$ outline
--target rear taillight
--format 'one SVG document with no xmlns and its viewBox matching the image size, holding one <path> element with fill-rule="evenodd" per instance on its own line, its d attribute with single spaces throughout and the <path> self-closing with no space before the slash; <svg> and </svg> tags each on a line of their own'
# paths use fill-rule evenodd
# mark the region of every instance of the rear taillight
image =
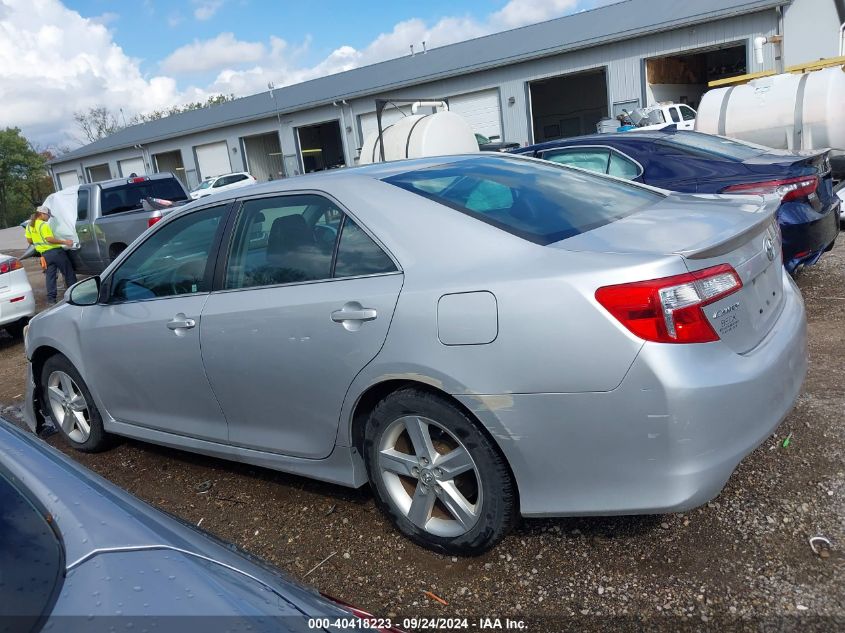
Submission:
<svg viewBox="0 0 845 633">
<path fill-rule="evenodd" d="M 161 220 L 163 216 L 153 216 L 155 217 L 150 217 L 148 220 L 148 228 L 151 227 Z"/>
<path fill-rule="evenodd" d="M 149 180 L 149 178 L 147 177 L 141 177 L 133 176 L 135 177 L 131 177 L 126 181 L 131 184 L 144 182 Z"/>
<path fill-rule="evenodd" d="M 23 267 L 21 263 L 18 259 L 14 258 L 10 258 L 0 262 L 0 274 L 5 274 L 15 270 L 22 269 Z"/>
<path fill-rule="evenodd" d="M 773 180 L 754 183 L 746 183 L 729 186 L 721 191 L 721 193 L 748 194 L 755 194 L 759 195 L 774 194 L 778 195 L 783 202 L 794 200 L 811 195 L 817 190 L 819 183 L 818 175 L 793 178 Z"/>
<path fill-rule="evenodd" d="M 633 334 L 647 341 L 666 343 L 704 343 L 720 340 L 701 308 L 739 290 L 743 284 L 731 265 L 724 264 L 702 270 L 659 279 L 601 287 L 595 293 L 597 301 Z"/>
</svg>

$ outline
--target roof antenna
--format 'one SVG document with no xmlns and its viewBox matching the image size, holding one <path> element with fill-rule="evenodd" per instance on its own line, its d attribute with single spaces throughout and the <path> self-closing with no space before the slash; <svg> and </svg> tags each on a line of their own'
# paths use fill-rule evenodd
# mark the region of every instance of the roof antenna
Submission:
<svg viewBox="0 0 845 633">
<path fill-rule="evenodd" d="M 427 53 L 426 41 L 422 41 L 422 46 L 424 55 L 426 53 Z"/>
<path fill-rule="evenodd" d="M 412 43 L 410 46 L 410 52 L 411 56 L 414 56 L 414 46 Z"/>
</svg>

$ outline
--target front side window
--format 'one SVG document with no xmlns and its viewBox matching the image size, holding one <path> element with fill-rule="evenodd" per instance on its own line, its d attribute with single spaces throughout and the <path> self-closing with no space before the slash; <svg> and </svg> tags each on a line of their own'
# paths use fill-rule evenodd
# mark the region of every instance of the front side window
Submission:
<svg viewBox="0 0 845 633">
<path fill-rule="evenodd" d="M 691 108 L 687 106 L 683 105 L 679 107 L 682 117 L 684 121 L 695 120 L 696 118 L 696 112 Z"/>
<path fill-rule="evenodd" d="M 663 199 L 663 195 L 644 188 L 582 171 L 569 169 L 548 162 L 523 160 L 515 157 L 492 156 L 468 159 L 406 172 L 384 178 L 385 182 L 439 203 L 534 243 L 548 244 L 586 232 L 632 214 Z M 477 200 L 490 199 L 490 195 L 478 196 L 478 190 L 492 191 L 502 187 L 507 189 L 510 202 L 500 207 L 487 208 L 476 204 Z M 504 195 L 496 199 L 504 202 Z"/>
<path fill-rule="evenodd" d="M 217 179 L 215 183 L 213 184 L 213 188 L 219 188 L 227 185 L 232 183 L 232 177 L 222 177 Z"/>
<path fill-rule="evenodd" d="M 556 163 L 580 168 L 601 173 L 606 173 L 609 159 L 610 151 L 606 149 L 568 149 L 566 150 L 554 150 L 544 154 L 542 158 Z"/>
<path fill-rule="evenodd" d="M 221 205 L 189 213 L 168 223 L 145 240 L 136 250 L 132 252 L 110 278 L 111 300 L 116 302 L 141 300 L 208 292 L 211 286 L 211 276 L 208 264 L 227 205 Z"/>
</svg>

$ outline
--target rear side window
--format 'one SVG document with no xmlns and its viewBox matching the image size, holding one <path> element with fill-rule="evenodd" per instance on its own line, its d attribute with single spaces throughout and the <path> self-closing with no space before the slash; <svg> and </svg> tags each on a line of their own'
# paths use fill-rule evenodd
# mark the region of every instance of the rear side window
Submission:
<svg viewBox="0 0 845 633">
<path fill-rule="evenodd" d="M 101 209 L 104 216 L 121 212 L 142 209 L 141 200 L 147 197 L 159 198 L 172 201 L 179 201 L 188 199 L 179 182 L 174 177 L 164 179 L 151 179 L 136 183 L 130 183 L 102 189 Z"/>
<path fill-rule="evenodd" d="M 670 115 L 673 122 L 680 122 L 681 119 L 677 108 L 674 107 L 669 109 Z"/>
<path fill-rule="evenodd" d="M 501 157 L 480 157 L 403 173 L 385 178 L 386 182 L 444 205 L 532 242 L 545 245 L 589 231 L 634 213 L 661 200 L 661 194 L 636 186 L 548 163 Z M 493 198 L 493 190 L 501 192 Z"/>
<path fill-rule="evenodd" d="M 0 474 L 0 568 L 0 623 L 11 624 L 12 630 L 33 631 L 40 615 L 49 613 L 64 570 L 64 555 L 61 544 L 44 516 L 13 483 Z"/>
<path fill-rule="evenodd" d="M 566 150 L 554 150 L 543 154 L 543 158 L 560 164 L 577 167 L 606 174 L 610 151 L 606 149 L 568 149 Z"/>
<path fill-rule="evenodd" d="M 83 220 L 87 219 L 88 213 L 89 193 L 89 189 L 79 189 L 77 203 L 77 220 Z"/>
<path fill-rule="evenodd" d="M 344 277 L 394 272 L 396 268 L 392 260 L 352 219 L 347 216 L 344 223 L 338 248 L 335 267 L 335 277 Z"/>
</svg>

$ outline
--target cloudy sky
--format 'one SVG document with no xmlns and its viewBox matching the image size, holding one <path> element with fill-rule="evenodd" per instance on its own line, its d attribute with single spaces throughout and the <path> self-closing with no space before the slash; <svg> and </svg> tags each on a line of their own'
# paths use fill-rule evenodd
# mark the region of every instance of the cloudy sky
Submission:
<svg viewBox="0 0 845 633">
<path fill-rule="evenodd" d="M 282 86 L 407 54 L 409 45 L 426 41 L 430 48 L 591 8 L 607 0 L 429 0 L 425 2 L 356 2 L 273 0 L 138 0 L 130 3 L 107 0 L 0 0 L 0 126 L 19 126 L 30 139 L 43 147 L 80 145 L 72 113 L 102 104 L 116 112 L 122 107 L 127 119 L 134 113 L 155 110 L 221 93 L 242 96 L 265 90 L 269 80 Z"/>
</svg>

